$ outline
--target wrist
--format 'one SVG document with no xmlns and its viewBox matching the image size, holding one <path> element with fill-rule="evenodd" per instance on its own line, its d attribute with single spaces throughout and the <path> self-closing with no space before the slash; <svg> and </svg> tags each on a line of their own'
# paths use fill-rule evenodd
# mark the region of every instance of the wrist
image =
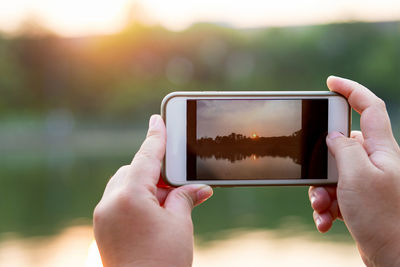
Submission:
<svg viewBox="0 0 400 267">
<path fill-rule="evenodd" d="M 379 267 L 400 266 L 400 240 L 394 243 L 388 243 L 380 248 L 374 253 L 369 257 L 366 255 L 362 255 L 363 260 L 366 265 L 366 266 L 377 267 Z"/>
</svg>

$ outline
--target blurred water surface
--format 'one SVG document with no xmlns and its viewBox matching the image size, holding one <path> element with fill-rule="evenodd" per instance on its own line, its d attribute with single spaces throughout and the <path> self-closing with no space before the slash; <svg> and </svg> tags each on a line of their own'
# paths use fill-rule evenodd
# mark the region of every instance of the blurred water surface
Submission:
<svg viewBox="0 0 400 267">
<path fill-rule="evenodd" d="M 50 137 L 46 134 L 34 136 L 26 132 L 18 136 L 13 135 L 6 137 L 10 141 L 2 146 L 6 148 L 1 157 L 2 164 L 0 194 L 3 200 L 0 206 L 2 214 L 7 214 L 0 222 L 0 233 L 14 232 L 22 236 L 49 235 L 58 233 L 66 226 L 77 223 L 90 224 L 93 209 L 100 198 L 108 180 L 119 167 L 130 162 L 145 136 L 145 128 L 121 131 L 108 130 L 73 130 L 66 136 Z M 279 228 L 286 223 L 312 229 L 313 224 L 308 200 L 306 187 L 264 187 L 260 188 L 216 188 L 214 196 L 208 202 L 195 210 L 196 233 L 206 240 L 221 231 L 238 227 L 253 228 Z M 339 225 L 337 232 L 341 232 Z M 7 147 L 12 143 L 12 147 Z"/>
</svg>

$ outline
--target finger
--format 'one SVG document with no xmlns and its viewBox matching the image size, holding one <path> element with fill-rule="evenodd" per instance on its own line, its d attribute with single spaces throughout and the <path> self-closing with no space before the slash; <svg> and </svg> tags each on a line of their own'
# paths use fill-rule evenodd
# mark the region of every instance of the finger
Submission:
<svg viewBox="0 0 400 267">
<path fill-rule="evenodd" d="M 317 228 L 319 232 L 324 233 L 328 231 L 331 227 L 333 222 L 332 216 L 331 216 L 330 212 L 319 213 L 315 211 L 314 210 L 313 215 L 314 221 Z"/>
<path fill-rule="evenodd" d="M 338 93 L 342 95 L 347 98 L 351 107 L 361 114 L 364 110 L 372 106 L 379 106 L 381 109 L 382 100 L 379 98 L 368 89 L 362 85 L 354 81 L 347 79 L 339 77 L 333 76 L 329 76 L 327 80 L 327 85 L 330 90 Z"/>
<path fill-rule="evenodd" d="M 164 206 L 165 208 L 175 214 L 180 214 L 183 216 L 190 216 L 193 207 L 203 202 L 212 196 L 213 192 L 212 188 L 207 185 L 194 184 L 190 184 L 192 185 L 187 185 L 176 188 L 171 191 L 168 195 L 165 201 Z"/>
<path fill-rule="evenodd" d="M 327 211 L 331 205 L 332 202 L 330 197 L 326 189 L 322 187 L 310 187 L 309 193 L 309 197 L 311 204 L 312 208 L 319 213 L 321 213 Z"/>
<path fill-rule="evenodd" d="M 327 78 L 327 84 L 330 90 L 341 94 L 347 98 L 351 107 L 361 114 L 360 124 L 365 140 L 372 139 L 372 144 L 366 147 L 368 154 L 374 153 L 381 143 L 386 144 L 394 145 L 394 138 L 392 132 L 390 121 L 384 102 L 368 89 L 360 84 L 354 81 L 333 76 Z"/>
<path fill-rule="evenodd" d="M 157 187 L 156 193 L 156 197 L 161 207 L 162 206 L 163 206 L 165 202 L 165 200 L 168 195 L 172 189 L 162 188 Z"/>
<path fill-rule="evenodd" d="M 361 131 L 352 131 L 350 137 L 356 140 L 361 144 L 363 145 L 364 141 L 364 138 Z"/>
<path fill-rule="evenodd" d="M 113 191 L 117 188 L 119 188 L 121 183 L 125 180 L 125 178 L 129 172 L 131 167 L 129 166 L 131 165 L 125 165 L 121 167 L 117 170 L 117 171 L 110 179 L 108 182 L 104 192 L 104 195 L 106 195 Z"/>
<path fill-rule="evenodd" d="M 324 188 L 328 193 L 331 199 L 332 200 L 336 199 L 336 195 L 337 187 L 336 185 L 334 186 L 325 186 Z"/>
<path fill-rule="evenodd" d="M 339 172 L 339 177 L 363 177 L 359 174 L 365 173 L 366 170 L 376 169 L 369 159 L 367 153 L 361 144 L 357 140 L 343 136 L 340 132 L 330 132 L 327 137 L 327 145 L 329 150 L 336 160 L 337 168 Z"/>
<path fill-rule="evenodd" d="M 159 115 L 154 115 L 150 117 L 149 125 L 149 129 L 145 140 L 136 154 L 131 164 L 131 171 L 129 174 L 129 182 L 133 185 L 141 184 L 146 186 L 154 192 L 151 193 L 155 194 L 157 181 L 159 180 L 162 162 L 165 153 L 166 137 L 166 132 L 163 120 Z"/>
<path fill-rule="evenodd" d="M 309 192 L 310 200 L 312 204 L 313 209 L 320 214 L 329 211 L 331 214 L 333 222 L 337 218 L 341 219 L 341 215 L 340 211 L 336 197 L 336 192 L 337 186 L 321 187 L 317 187 L 311 186 Z"/>
<path fill-rule="evenodd" d="M 331 215 L 332 219 L 333 222 L 337 217 L 338 219 L 339 212 L 339 208 L 337 200 L 335 199 L 336 200 L 332 200 L 331 205 L 329 208 L 329 211 Z"/>
</svg>

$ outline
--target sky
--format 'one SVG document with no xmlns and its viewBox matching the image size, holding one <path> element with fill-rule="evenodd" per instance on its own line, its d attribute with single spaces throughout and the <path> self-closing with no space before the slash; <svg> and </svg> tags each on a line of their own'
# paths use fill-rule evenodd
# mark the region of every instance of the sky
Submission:
<svg viewBox="0 0 400 267">
<path fill-rule="evenodd" d="M 208 137 L 214 138 L 218 135 L 228 135 L 232 133 L 243 134 L 249 137 L 254 133 L 259 136 L 265 137 L 276 136 L 287 136 L 301 129 L 302 104 L 300 100 L 207 100 L 199 100 L 197 103 L 197 138 Z"/>
<path fill-rule="evenodd" d="M 262 0 L 233 1 L 229 0 L 150 0 L 14 0 L 10 1 L 2 0 L 0 4 L 0 31 L 11 33 L 28 21 L 36 20 L 49 29 L 63 36 L 78 36 L 98 34 L 109 34 L 121 30 L 129 18 L 133 18 L 148 24 L 160 24 L 171 30 L 177 31 L 182 30 L 197 22 L 215 22 L 239 28 L 249 28 L 275 26 L 307 25 L 349 21 L 379 21 L 400 20 L 400 0 L 280 0 Z"/>
</svg>

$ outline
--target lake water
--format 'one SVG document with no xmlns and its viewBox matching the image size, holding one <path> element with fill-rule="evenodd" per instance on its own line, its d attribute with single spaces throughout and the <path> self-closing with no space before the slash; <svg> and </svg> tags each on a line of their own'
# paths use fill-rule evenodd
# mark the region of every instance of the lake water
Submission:
<svg viewBox="0 0 400 267">
<path fill-rule="evenodd" d="M 304 232 L 283 235 L 276 231 L 266 230 L 234 230 L 226 232 L 224 237 L 213 242 L 203 243 L 195 242 L 193 267 L 213 267 L 226 266 L 235 267 L 250 266 L 254 267 L 269 266 L 300 266 L 315 267 L 322 266 L 326 267 L 345 266 L 364 266 L 355 245 L 351 242 L 341 241 L 331 241 L 324 239 L 316 233 L 306 235 Z M 102 267 L 101 261 L 96 244 L 93 239 L 92 228 L 88 226 L 73 226 L 65 229 L 58 235 L 46 238 L 7 238 L 0 241 L 0 266 L 15 267 Z"/>
<path fill-rule="evenodd" d="M 131 131 L 105 131 L 95 130 L 75 131 L 64 137 L 48 137 L 40 131 L 34 132 L 24 129 L 15 134 L 15 130 L 7 132 L 3 129 L 0 133 L 0 146 L 3 150 L 0 156 L 0 215 L 0 266 L 84 266 L 92 239 L 91 220 L 94 207 L 100 199 L 108 180 L 121 165 L 129 164 L 145 135 L 145 130 Z M 284 246 L 290 246 L 290 254 L 294 257 L 301 256 L 296 251 L 306 242 L 302 238 L 284 239 L 286 242 L 278 242 L 288 233 L 292 237 L 294 233 L 314 236 L 317 243 L 322 240 L 335 247 L 344 244 L 353 244 L 343 223 L 337 222 L 330 233 L 320 236 L 315 229 L 307 193 L 308 187 L 299 187 L 263 187 L 215 188 L 213 197 L 193 211 L 194 232 L 197 245 L 194 266 L 223 266 L 222 262 L 239 262 L 250 257 L 254 260 L 253 266 L 265 266 L 266 255 L 273 258 L 280 251 L 289 251 Z M 237 231 L 244 231 L 250 233 L 265 231 L 276 237 L 255 239 L 247 235 L 236 235 Z M 274 165 L 273 160 L 266 163 L 258 160 L 249 163 L 252 167 Z M 309 245 L 309 253 L 303 254 L 313 259 L 313 250 L 320 246 Z M 238 246 L 241 242 L 250 248 L 240 252 Z M 325 255 L 332 255 L 328 247 Z M 284 266 L 274 259 L 275 265 Z M 343 250 L 332 250 L 341 254 Z M 282 244 L 276 248 L 273 244 Z"/>
</svg>

